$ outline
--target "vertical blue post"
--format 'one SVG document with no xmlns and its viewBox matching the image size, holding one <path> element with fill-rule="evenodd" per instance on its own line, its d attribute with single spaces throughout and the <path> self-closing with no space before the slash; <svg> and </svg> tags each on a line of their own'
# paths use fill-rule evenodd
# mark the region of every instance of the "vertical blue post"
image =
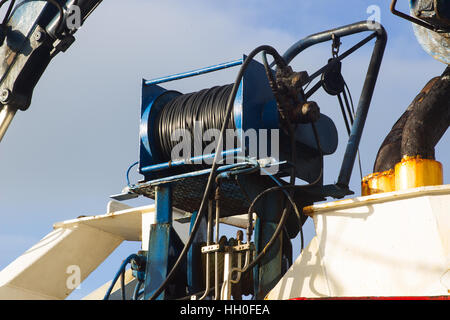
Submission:
<svg viewBox="0 0 450 320">
<path fill-rule="evenodd" d="M 188 293 L 191 294 L 197 293 L 204 289 L 202 285 L 204 282 L 204 278 L 203 274 L 199 271 L 202 267 L 202 257 L 201 248 L 207 241 L 207 225 L 206 220 L 204 217 L 200 223 L 200 226 L 195 236 L 187 255 L 187 283 Z M 199 212 L 195 211 L 191 217 L 190 230 L 189 232 L 191 233 L 195 221 Z"/>
<path fill-rule="evenodd" d="M 156 210 L 156 223 L 161 224 L 172 223 L 172 192 L 170 184 L 163 186 L 156 186 L 156 200 L 155 204 Z"/>
<path fill-rule="evenodd" d="M 144 294 L 144 299 L 148 300 L 160 286 L 166 278 L 170 268 L 169 263 L 170 240 L 172 221 L 172 191 L 170 185 L 156 186 L 155 206 L 156 212 L 156 223 L 151 226 L 148 250 Z M 165 292 L 162 292 L 157 299 L 160 300 L 164 300 L 165 296 Z"/>
</svg>

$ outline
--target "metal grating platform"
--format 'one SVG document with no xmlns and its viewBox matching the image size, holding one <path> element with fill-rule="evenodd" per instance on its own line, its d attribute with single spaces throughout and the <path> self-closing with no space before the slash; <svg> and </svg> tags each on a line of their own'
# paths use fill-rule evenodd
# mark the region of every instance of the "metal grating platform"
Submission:
<svg viewBox="0 0 450 320">
<path fill-rule="evenodd" d="M 208 176 L 206 175 L 200 175 L 181 179 L 170 182 L 172 187 L 172 197 L 173 207 L 190 213 L 198 211 L 204 191 L 206 187 Z M 221 185 L 221 193 L 222 197 L 221 208 L 221 217 L 225 217 L 247 213 L 249 204 L 237 183 L 233 181 L 224 180 Z M 155 200 L 155 188 L 157 184 L 151 184 L 151 182 L 139 184 L 131 189 L 132 192 Z"/>
</svg>

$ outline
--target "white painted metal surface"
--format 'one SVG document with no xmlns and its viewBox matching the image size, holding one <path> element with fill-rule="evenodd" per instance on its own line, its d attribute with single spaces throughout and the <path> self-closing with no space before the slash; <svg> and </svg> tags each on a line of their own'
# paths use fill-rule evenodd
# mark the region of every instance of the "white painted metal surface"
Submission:
<svg viewBox="0 0 450 320">
<path fill-rule="evenodd" d="M 227 251 L 224 255 L 224 276 L 223 280 L 224 286 L 222 291 L 221 289 L 221 300 L 230 300 L 231 296 L 231 285 L 229 281 L 230 280 L 230 272 L 232 268 L 232 254 L 228 252 Z"/>
<path fill-rule="evenodd" d="M 442 186 L 424 187 L 402 191 L 367 196 L 316 205 L 306 210 L 314 219 L 316 236 L 286 274 L 268 295 L 267 299 L 278 299 L 336 297 L 393 296 L 433 296 L 450 295 L 450 185 Z"/>
<path fill-rule="evenodd" d="M 55 229 L 34 246 L 0 272 L 0 299 L 65 299 L 76 287 L 76 282 L 80 283 L 108 257 L 123 241 L 122 237 L 85 225 L 78 225 Z"/>
<path fill-rule="evenodd" d="M 379 194 L 317 205 L 309 208 L 309 214 L 313 217 L 317 235 L 311 242 L 284 277 L 268 295 L 268 299 L 285 299 L 301 297 L 420 296 L 449 295 L 450 284 L 450 186 L 414 188 L 406 191 Z M 154 222 L 154 205 L 133 208 L 113 202 L 108 205 L 108 214 L 85 217 L 54 224 L 54 230 L 7 267 L 0 272 L 0 299 L 65 299 L 75 288 L 77 275 L 80 283 L 107 258 L 123 240 L 148 242 L 149 225 Z M 97 299 L 103 296 L 109 284 L 105 284 L 86 299 Z M 174 223 L 182 239 L 187 237 L 188 222 L 183 225 Z M 184 213 L 174 210 L 174 218 L 186 220 Z M 240 225 L 236 220 L 229 224 Z M 133 281 L 128 275 L 127 283 Z"/>
<path fill-rule="evenodd" d="M 109 202 L 108 207 L 109 213 L 101 215 L 81 217 L 55 224 L 53 231 L 0 272 L 0 300 L 33 299 L 64 299 L 93 271 L 124 241 L 142 241 L 142 230 L 146 230 L 145 226 L 154 221 L 155 211 L 154 205 L 134 208 L 115 202 Z M 182 239 L 187 237 L 188 229 L 174 222 L 174 226 Z M 184 213 L 174 209 L 174 218 L 184 217 Z M 144 244 L 148 241 L 148 234 L 144 234 Z"/>
<path fill-rule="evenodd" d="M 115 201 L 110 201 L 107 207 L 107 214 L 91 216 L 83 216 L 76 219 L 55 223 L 53 231 L 0 272 L 0 300 L 40 299 L 53 300 L 65 299 L 76 287 L 76 283 L 80 284 L 124 241 L 141 241 L 143 250 L 147 250 L 149 239 L 150 225 L 155 223 L 155 205 L 133 208 Z M 174 208 L 173 213 L 173 226 L 179 235 L 182 241 L 187 242 L 189 230 L 189 215 Z M 246 216 L 229 218 L 224 218 L 222 222 L 230 225 L 239 226 L 246 224 Z M 102 299 L 109 285 L 109 282 L 85 298 L 86 299 Z M 129 274 L 126 282 L 133 285 L 134 281 Z M 111 300 L 115 298 L 114 288 Z"/>
</svg>

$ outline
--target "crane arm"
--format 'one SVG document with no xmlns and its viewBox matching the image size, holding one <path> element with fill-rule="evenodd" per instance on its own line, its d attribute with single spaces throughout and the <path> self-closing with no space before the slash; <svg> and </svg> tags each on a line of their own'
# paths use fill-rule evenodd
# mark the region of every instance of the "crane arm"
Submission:
<svg viewBox="0 0 450 320">
<path fill-rule="evenodd" d="M 34 88 L 52 59 L 60 52 L 66 51 L 75 40 L 74 34 L 82 25 L 87 18 L 97 7 L 103 1 L 99 0 L 26 0 L 16 4 L 14 0 L 1 0 L 0 6 L 9 6 L 0 25 L 0 58 L 2 62 L 0 66 L 0 142 L 4 136 L 14 116 L 18 110 L 27 110 L 30 105 Z"/>
</svg>

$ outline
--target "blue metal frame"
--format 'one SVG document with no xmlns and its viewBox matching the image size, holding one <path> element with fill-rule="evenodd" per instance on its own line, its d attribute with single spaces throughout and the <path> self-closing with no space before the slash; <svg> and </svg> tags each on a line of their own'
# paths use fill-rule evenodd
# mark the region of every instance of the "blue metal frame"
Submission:
<svg viewBox="0 0 450 320">
<path fill-rule="evenodd" d="M 211 172 L 211 168 L 200 170 L 184 173 L 178 175 L 174 175 L 141 183 L 135 186 L 133 186 L 129 189 L 132 190 L 152 186 L 156 186 L 161 184 L 170 183 L 176 181 L 208 174 Z M 235 164 L 223 165 L 217 168 L 216 172 L 218 173 L 237 168 L 246 164 L 245 162 L 240 162 Z M 282 162 L 275 165 L 285 164 L 285 162 Z"/>
<path fill-rule="evenodd" d="M 203 274 L 198 270 L 202 270 L 202 256 L 201 247 L 207 242 L 206 235 L 207 231 L 206 218 L 201 223 L 200 228 L 196 235 L 190 248 L 187 255 L 187 288 L 189 294 L 194 294 L 200 292 L 202 289 L 203 278 Z M 198 214 L 197 211 L 192 214 L 190 224 L 190 234 L 191 232 Z"/>
<path fill-rule="evenodd" d="M 142 101 L 140 135 L 141 140 L 139 172 L 145 176 L 147 181 L 158 176 L 155 172 L 159 172 L 171 168 L 183 165 L 190 162 L 192 163 L 200 160 L 204 160 L 215 156 L 214 154 L 208 155 L 198 156 L 178 161 L 164 162 L 155 147 L 156 143 L 153 139 L 152 129 L 154 125 L 156 118 L 163 106 L 172 99 L 181 94 L 179 92 L 167 90 L 159 86 L 159 84 L 171 81 L 183 79 L 229 68 L 243 64 L 244 58 L 237 60 L 187 72 L 151 80 L 143 80 L 142 93 Z M 234 108 L 235 122 L 238 130 L 240 130 L 242 111 L 242 106 L 243 84 L 246 79 L 246 74 L 239 88 L 237 96 L 234 102 Z M 240 147 L 230 150 L 224 150 L 222 154 L 224 156 L 241 152 L 241 148 Z"/>
<path fill-rule="evenodd" d="M 182 249 L 184 245 L 176 232 L 172 226 L 172 189 L 169 183 L 162 186 L 158 186 L 156 192 L 155 211 L 156 209 L 156 223 L 151 226 L 145 275 L 144 299 L 148 300 L 155 292 L 166 278 Z M 177 290 L 181 292 L 185 290 L 186 281 L 185 266 L 184 266 L 174 280 Z M 164 290 L 157 298 L 157 300 L 163 300 L 171 297 Z"/>
<path fill-rule="evenodd" d="M 144 80 L 143 85 L 145 86 L 149 86 L 172 81 L 200 75 L 225 69 L 228 68 L 240 65 L 244 62 L 241 58 L 233 61 L 212 66 L 191 71 L 177 74 L 165 77 L 153 79 L 154 80 Z"/>
<path fill-rule="evenodd" d="M 171 241 L 170 240 L 170 235 L 172 224 L 172 203 L 171 198 L 172 194 L 170 185 L 165 185 L 167 186 L 157 188 L 155 202 L 156 220 L 156 224 L 152 225 L 151 227 L 147 258 L 146 276 L 145 279 L 144 296 L 145 300 L 149 299 L 159 287 L 166 278 L 169 271 L 169 258 Z M 163 301 L 165 293 L 164 292 L 157 298 Z"/>
<path fill-rule="evenodd" d="M 140 134 L 140 152 L 139 171 L 145 178 L 145 182 L 174 174 L 170 169 L 176 167 L 181 167 L 187 164 L 213 158 L 215 154 L 202 155 L 183 160 L 169 161 L 164 161 L 159 154 L 154 139 L 153 129 L 157 116 L 165 104 L 182 93 L 164 89 L 159 84 L 171 81 L 183 79 L 236 66 L 242 64 L 246 57 L 241 59 L 205 68 L 151 80 L 143 80 Z M 245 71 L 236 96 L 233 109 L 234 121 L 238 136 L 238 148 L 223 150 L 222 156 L 243 154 L 248 150 L 248 144 L 243 133 L 250 129 L 258 130 L 263 129 L 280 129 L 277 107 L 273 94 L 268 82 L 264 66 L 257 61 L 253 60 Z M 332 154 L 337 149 L 337 131 L 332 120 L 322 114 L 317 124 L 320 135 L 326 134 L 322 139 L 324 143 L 323 149 L 325 154 Z M 296 134 L 298 141 L 312 148 L 316 148 L 315 138 L 310 125 L 299 125 Z M 290 153 L 280 151 L 280 162 L 286 160 L 282 155 Z M 266 149 L 270 151 L 270 140 Z"/>
</svg>

